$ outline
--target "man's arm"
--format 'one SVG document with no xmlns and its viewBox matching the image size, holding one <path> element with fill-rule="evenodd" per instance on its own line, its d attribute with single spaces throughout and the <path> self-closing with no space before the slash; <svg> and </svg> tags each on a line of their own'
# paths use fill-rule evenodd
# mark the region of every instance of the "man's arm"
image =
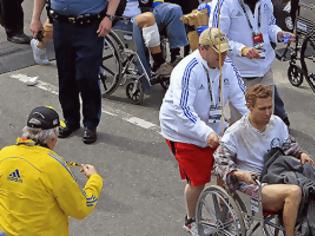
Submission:
<svg viewBox="0 0 315 236">
<path fill-rule="evenodd" d="M 302 164 L 308 163 L 313 166 L 315 166 L 315 163 L 307 153 L 303 152 L 300 146 L 297 142 L 295 138 L 291 136 L 289 136 L 289 137 L 285 142 L 282 147 L 283 152 L 284 150 L 285 155 L 288 155 L 293 156 L 299 159 L 300 159 Z"/>
<path fill-rule="evenodd" d="M 106 12 L 106 15 L 100 23 L 98 28 L 97 33 L 99 37 L 105 37 L 110 31 L 112 27 L 112 21 L 109 16 L 114 16 L 120 1 L 120 0 L 109 0 Z"/>
<path fill-rule="evenodd" d="M 223 31 L 229 38 L 229 33 L 231 25 L 231 9 L 236 6 L 234 6 L 228 1 L 220 1 L 216 4 L 214 12 L 212 23 L 212 27 L 216 27 L 221 29 L 222 33 Z M 242 56 L 246 57 L 250 59 L 260 58 L 260 54 L 259 53 L 255 48 L 249 47 L 240 42 L 229 39 L 229 44 L 233 54 L 235 55 Z M 218 6 L 219 2 L 221 5 L 221 10 L 219 15 Z M 219 23 L 219 17 L 220 19 L 220 25 L 218 25 Z"/>
<path fill-rule="evenodd" d="M 45 5 L 45 0 L 34 0 L 33 12 L 30 27 L 30 31 L 32 32 L 32 36 L 35 38 L 40 31 L 41 31 L 43 27 L 40 19 L 42 11 Z"/>
<path fill-rule="evenodd" d="M 228 97 L 229 100 L 232 104 L 238 111 L 241 115 L 246 115 L 249 111 L 246 105 L 245 98 L 245 92 L 246 88 L 245 84 L 240 75 L 238 70 L 235 65 L 234 65 L 230 59 L 226 59 L 226 64 L 227 64 L 225 73 L 226 72 L 227 73 L 222 76 L 228 76 L 229 78 L 229 84 L 230 82 L 229 89 L 230 89 Z"/>
<path fill-rule="evenodd" d="M 237 166 L 235 162 L 236 154 L 231 151 L 227 148 L 225 146 L 222 142 L 214 154 L 215 164 L 214 168 L 215 172 L 216 176 L 217 175 L 225 181 L 228 174 L 232 172 L 237 170 Z"/>
<path fill-rule="evenodd" d="M 215 174 L 218 176 L 223 179 L 223 181 L 227 184 L 229 189 L 233 189 L 237 188 L 236 184 L 239 182 L 244 182 L 248 184 L 255 184 L 254 180 L 253 179 L 253 173 L 251 173 L 247 171 L 242 171 L 238 169 L 237 170 L 237 166 L 235 162 L 236 158 L 236 154 L 229 150 L 225 145 L 221 143 L 214 155 L 215 163 L 215 168 L 214 166 Z"/>
<path fill-rule="evenodd" d="M 270 11 L 270 17 L 268 27 L 268 32 L 270 40 L 275 43 L 280 42 L 288 43 L 289 42 L 293 42 L 296 40 L 295 35 L 289 32 L 287 32 L 283 31 L 280 27 L 276 25 L 276 19 L 274 16 L 272 3 L 271 2 L 269 7 Z"/>
<path fill-rule="evenodd" d="M 47 170 L 48 176 L 49 181 L 47 183 L 60 207 L 67 216 L 73 217 L 77 219 L 82 219 L 91 213 L 95 208 L 97 203 L 100 196 L 103 185 L 103 181 L 102 177 L 98 174 L 93 166 L 89 165 L 81 165 L 81 171 L 85 174 L 88 179 L 83 189 L 81 191 L 80 187 L 73 177 L 71 171 L 68 167 L 64 160 L 59 156 L 53 155 L 57 162 L 52 162 L 49 169 Z"/>
<path fill-rule="evenodd" d="M 181 133 L 190 138 L 194 139 L 210 144 L 209 136 L 212 134 L 216 135 L 215 131 L 210 127 L 202 120 L 196 112 L 194 106 L 197 93 L 198 89 L 198 78 L 197 80 L 199 74 L 195 71 L 199 65 L 196 59 L 194 59 L 184 67 L 181 71 L 177 68 L 174 69 L 171 75 L 171 84 L 173 91 L 172 101 L 174 106 L 174 112 L 180 120 L 181 125 L 185 127 L 183 130 L 180 130 Z"/>
<path fill-rule="evenodd" d="M 277 43 L 278 41 L 278 33 L 282 31 L 280 27 L 276 25 L 276 20 L 274 16 L 273 10 L 273 6 L 271 2 L 272 1 L 270 1 L 268 6 L 270 11 L 271 11 L 269 17 L 270 15 L 268 27 L 268 31 L 269 37 L 272 42 Z"/>
<path fill-rule="evenodd" d="M 214 10 L 212 23 L 212 27 L 217 27 L 229 37 L 229 33 L 231 25 L 231 15 L 230 17 L 231 12 L 230 12 L 233 7 L 234 7 L 231 3 L 231 1 L 219 1 L 216 5 Z M 229 39 L 229 44 L 233 54 L 236 55 L 242 56 L 242 50 L 247 47 L 242 43 Z M 220 11 L 218 6 L 219 2 L 221 4 Z"/>
</svg>

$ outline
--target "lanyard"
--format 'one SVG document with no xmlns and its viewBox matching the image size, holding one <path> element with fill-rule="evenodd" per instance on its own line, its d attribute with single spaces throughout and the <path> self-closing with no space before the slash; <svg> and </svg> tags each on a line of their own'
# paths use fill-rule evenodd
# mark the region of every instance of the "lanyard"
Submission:
<svg viewBox="0 0 315 236">
<path fill-rule="evenodd" d="M 245 8 L 244 3 L 243 4 L 242 0 L 239 0 L 239 2 L 242 8 L 247 20 L 249 26 L 253 33 L 255 33 L 254 30 L 253 25 L 252 25 L 248 15 Z M 261 26 L 261 13 L 260 9 L 261 7 L 261 3 L 258 8 L 258 30 Z M 253 16 L 255 14 L 255 10 L 254 12 Z"/>
<path fill-rule="evenodd" d="M 214 103 L 213 93 L 212 90 L 212 86 L 210 78 L 209 73 L 205 66 L 203 64 L 203 67 L 205 71 L 207 78 L 208 84 L 208 88 L 210 95 L 211 102 L 211 106 L 212 106 L 216 105 Z M 220 105 L 221 100 L 220 95 L 221 87 L 221 83 L 219 83 L 219 87 L 218 100 L 218 105 Z"/>
</svg>

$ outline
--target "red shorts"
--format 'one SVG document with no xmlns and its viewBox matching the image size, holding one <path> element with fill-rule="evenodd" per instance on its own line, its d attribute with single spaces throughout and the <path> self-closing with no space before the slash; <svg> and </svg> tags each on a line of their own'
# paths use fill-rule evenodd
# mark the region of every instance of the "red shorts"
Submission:
<svg viewBox="0 0 315 236">
<path fill-rule="evenodd" d="M 195 145 L 177 142 L 172 142 L 166 139 L 166 142 L 173 153 L 173 155 L 175 151 L 175 156 L 179 166 L 179 171 L 182 179 L 187 181 L 193 186 L 199 186 L 210 182 L 211 178 L 211 173 L 213 165 L 213 149 L 209 147 L 202 148 Z"/>
</svg>

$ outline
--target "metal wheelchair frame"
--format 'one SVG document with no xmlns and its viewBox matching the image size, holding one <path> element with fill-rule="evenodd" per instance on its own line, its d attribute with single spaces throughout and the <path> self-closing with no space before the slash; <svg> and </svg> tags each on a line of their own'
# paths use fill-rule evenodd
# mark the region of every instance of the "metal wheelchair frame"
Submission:
<svg viewBox="0 0 315 236">
<path fill-rule="evenodd" d="M 288 44 L 287 47 L 282 50 L 278 51 L 277 56 L 278 59 L 284 61 L 289 61 L 289 67 L 287 73 L 288 78 L 290 82 L 293 86 L 299 87 L 303 83 L 304 77 L 315 94 L 315 71 L 311 72 L 309 62 L 315 63 L 315 25 L 314 21 L 315 9 L 315 4 L 312 5 L 308 0 L 302 0 L 299 4 L 300 10 L 299 8 L 298 15 L 296 21 L 294 25 L 294 30 L 296 33 L 296 43 L 292 45 Z M 296 63 L 300 60 L 300 66 Z M 315 64 L 312 65 L 314 68 Z"/>
<path fill-rule="evenodd" d="M 256 182 L 259 187 L 259 193 L 258 198 L 250 196 L 238 190 L 234 191 L 227 190 L 222 187 L 215 185 L 211 185 L 202 192 L 197 203 L 196 216 L 196 221 L 198 228 L 198 232 L 200 236 L 209 236 L 224 235 L 237 236 L 235 235 L 244 236 L 256 235 L 259 231 L 266 236 L 278 236 L 281 231 L 285 235 L 284 227 L 280 223 L 280 219 L 278 214 L 272 214 L 268 213 L 264 214 L 262 206 L 261 193 L 262 186 L 257 180 Z"/>
<path fill-rule="evenodd" d="M 142 104 L 144 99 L 144 94 L 143 83 L 144 79 L 150 86 L 159 82 L 163 88 L 167 89 L 169 82 L 169 78 L 167 77 L 150 76 L 146 71 L 144 66 L 135 50 L 131 32 L 125 30 L 113 29 L 105 38 L 103 53 L 103 58 L 99 77 L 103 87 L 102 91 L 103 97 L 108 97 L 120 86 L 126 85 L 126 94 L 133 104 Z M 166 47 L 167 39 L 161 37 L 161 46 L 163 54 L 166 55 Z M 124 21 L 128 21 L 131 19 L 124 17 L 120 17 L 120 20 Z M 141 68 L 139 72 L 139 67 Z"/>
</svg>

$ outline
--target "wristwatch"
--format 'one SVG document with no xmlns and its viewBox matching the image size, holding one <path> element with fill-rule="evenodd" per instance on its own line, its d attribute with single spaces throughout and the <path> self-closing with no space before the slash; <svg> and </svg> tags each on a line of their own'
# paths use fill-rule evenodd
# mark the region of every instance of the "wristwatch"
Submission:
<svg viewBox="0 0 315 236">
<path fill-rule="evenodd" d="M 105 13 L 105 17 L 106 17 L 111 21 L 113 21 L 115 17 L 116 16 Z"/>
</svg>

